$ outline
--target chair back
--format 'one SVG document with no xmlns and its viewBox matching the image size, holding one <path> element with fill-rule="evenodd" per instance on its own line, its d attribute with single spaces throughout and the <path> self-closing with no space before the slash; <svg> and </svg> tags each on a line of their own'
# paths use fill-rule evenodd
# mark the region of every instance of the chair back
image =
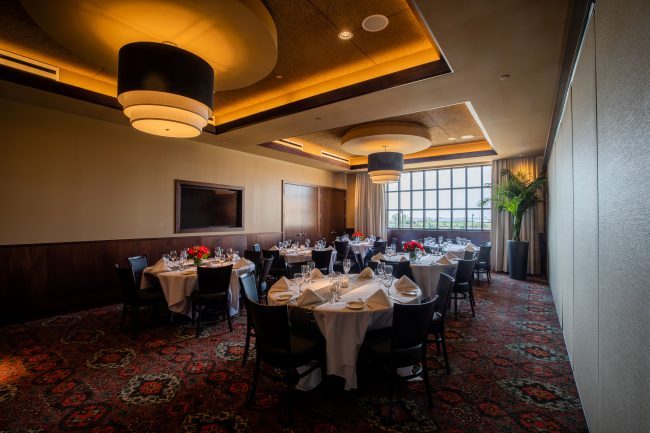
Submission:
<svg viewBox="0 0 650 433">
<path fill-rule="evenodd" d="M 132 270 L 135 281 L 136 288 L 140 287 L 142 277 L 144 269 L 148 266 L 148 260 L 146 255 L 142 255 L 138 256 L 128 257 L 128 261 Z"/>
<path fill-rule="evenodd" d="M 286 270 L 287 278 L 293 278 L 295 273 L 300 273 L 303 265 L 307 265 L 309 263 L 305 261 L 305 262 L 286 263 Z"/>
<path fill-rule="evenodd" d="M 259 298 L 257 290 L 257 285 L 255 276 L 255 272 L 247 272 L 239 277 L 240 285 L 243 290 L 242 292 L 245 298 L 255 303 L 259 303 Z"/>
<path fill-rule="evenodd" d="M 258 243 L 254 244 L 253 243 L 252 250 L 259 253 L 261 253 L 262 252 L 261 245 Z"/>
<path fill-rule="evenodd" d="M 264 258 L 262 264 L 262 269 L 260 273 L 259 282 L 264 282 L 269 278 L 270 270 L 273 264 L 274 259 L 271 257 L 267 257 L 269 258 Z"/>
<path fill-rule="evenodd" d="M 137 299 L 137 292 L 138 288 L 135 284 L 134 276 L 131 268 L 125 267 L 120 267 L 117 263 L 115 266 L 116 271 L 122 290 L 123 301 L 126 303 L 129 303 Z"/>
<path fill-rule="evenodd" d="M 245 297 L 246 308 L 251 317 L 255 326 L 256 338 L 256 349 L 260 355 L 281 356 L 286 356 L 290 354 L 290 332 L 287 306 L 269 306 L 253 302 Z"/>
<path fill-rule="evenodd" d="M 363 270 L 365 266 L 364 265 L 364 258 L 362 258 L 360 253 L 354 253 L 354 258 L 358 268 L 359 268 L 359 271 Z"/>
<path fill-rule="evenodd" d="M 279 250 L 263 250 L 263 255 L 265 258 L 269 257 L 273 257 L 273 262 L 272 267 L 276 268 L 280 268 L 284 266 L 283 265 L 280 254 Z"/>
<path fill-rule="evenodd" d="M 245 250 L 244 253 L 244 258 L 250 261 L 255 264 L 257 272 L 258 270 L 259 272 L 260 265 L 262 258 L 262 253 L 257 251 L 251 250 Z"/>
<path fill-rule="evenodd" d="M 385 254 L 386 252 L 386 245 L 382 245 L 384 246 L 374 246 L 369 249 L 369 252 L 371 252 L 371 257 L 379 253 Z"/>
<path fill-rule="evenodd" d="M 394 278 L 400 278 L 403 276 L 407 276 L 412 279 L 413 279 L 409 261 L 405 261 L 395 262 L 391 261 L 381 260 L 386 265 L 392 265 L 392 271 Z"/>
<path fill-rule="evenodd" d="M 429 324 L 433 315 L 436 299 L 419 304 L 394 304 L 393 308 L 392 339 L 392 351 L 403 351 L 420 347 L 425 343 L 428 330 Z"/>
<path fill-rule="evenodd" d="M 481 263 L 485 263 L 489 266 L 490 265 L 490 261 L 491 249 L 492 247 L 490 242 L 489 244 L 491 245 L 482 245 L 479 250 L 478 258 L 478 262 Z"/>
<path fill-rule="evenodd" d="M 434 311 L 441 314 L 444 317 L 451 301 L 451 294 L 452 288 L 455 282 L 454 278 L 453 278 L 448 275 L 441 273 L 439 281 L 437 287 L 436 295 L 437 299 Z"/>
<path fill-rule="evenodd" d="M 315 268 L 322 269 L 329 269 L 331 261 L 332 251 L 330 248 L 325 250 L 312 250 L 311 255 L 312 253 L 312 259 L 315 263 Z"/>
<path fill-rule="evenodd" d="M 233 265 L 227 265 L 229 266 L 209 267 L 205 267 L 199 266 L 197 269 L 198 291 L 202 293 L 226 293 L 229 289 Z"/>
<path fill-rule="evenodd" d="M 368 260 L 367 266 L 373 270 L 373 272 L 376 271 L 378 263 L 379 262 L 377 262 L 370 260 L 369 262 Z"/>
<path fill-rule="evenodd" d="M 489 241 L 485 241 L 487 242 L 483 242 L 479 245 L 482 247 L 490 247 L 490 248 L 492 247 L 492 243 Z"/>
<path fill-rule="evenodd" d="M 476 261 L 474 260 L 459 260 L 456 272 L 455 285 L 470 283 L 473 273 L 474 265 Z"/>
<path fill-rule="evenodd" d="M 464 260 L 472 260 L 476 258 L 476 252 L 470 251 L 465 251 L 464 254 Z"/>
<path fill-rule="evenodd" d="M 387 242 L 384 240 L 375 240 L 373 244 L 373 248 L 383 248 L 384 252 L 385 250 Z"/>
<path fill-rule="evenodd" d="M 335 241 L 334 244 L 335 248 L 337 252 L 337 258 L 340 260 L 347 258 L 346 251 L 346 247 L 349 247 L 349 242 L 348 240 L 344 240 L 342 241 Z M 349 248 L 347 248 L 347 253 L 349 253 Z"/>
</svg>

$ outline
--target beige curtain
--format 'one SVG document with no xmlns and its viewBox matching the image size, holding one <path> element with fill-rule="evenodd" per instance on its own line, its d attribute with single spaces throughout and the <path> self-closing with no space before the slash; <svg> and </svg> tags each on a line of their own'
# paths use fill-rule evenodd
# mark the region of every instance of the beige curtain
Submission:
<svg viewBox="0 0 650 433">
<path fill-rule="evenodd" d="M 386 223 L 385 200 L 385 186 L 372 183 L 367 173 L 357 173 L 355 180 L 355 219 L 356 223 L 355 230 L 363 232 L 366 235 L 380 236 L 386 240 Z"/>
<path fill-rule="evenodd" d="M 541 268 L 538 233 L 544 232 L 544 207 L 542 203 L 538 203 L 536 207 L 527 212 L 522 222 L 521 233 L 521 241 L 529 240 L 528 273 L 533 274 L 540 274 Z M 504 212 L 499 212 L 493 207 L 492 212 L 492 228 L 491 232 L 492 250 L 491 264 L 493 270 L 507 272 L 508 268 L 507 251 L 507 242 L 511 237 L 512 225 L 510 215 Z M 501 170 L 508 169 L 515 173 L 522 171 L 536 177 L 540 174 L 543 158 L 539 157 L 526 157 L 492 161 L 492 185 L 498 185 L 501 181 Z"/>
</svg>

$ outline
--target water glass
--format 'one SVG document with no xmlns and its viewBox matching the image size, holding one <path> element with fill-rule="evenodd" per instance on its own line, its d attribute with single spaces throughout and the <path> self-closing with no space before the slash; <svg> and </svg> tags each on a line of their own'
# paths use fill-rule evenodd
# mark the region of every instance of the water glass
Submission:
<svg viewBox="0 0 650 433">
<path fill-rule="evenodd" d="M 420 263 L 422 255 L 422 250 L 418 248 L 416 248 L 415 252 L 416 258 L 416 262 Z"/>
<path fill-rule="evenodd" d="M 384 275 L 393 275 L 393 266 L 391 265 L 385 265 L 384 271 Z"/>
<path fill-rule="evenodd" d="M 173 250 L 169 253 L 170 258 L 172 261 L 176 261 L 178 257 L 177 252 Z"/>
<path fill-rule="evenodd" d="M 165 266 L 167 266 L 169 261 L 170 261 L 170 254 L 165 253 L 165 254 L 162 255 L 162 259 Z"/>
<path fill-rule="evenodd" d="M 350 259 L 344 259 L 343 262 L 343 269 L 346 275 L 349 273 L 352 264 Z"/>
<path fill-rule="evenodd" d="M 309 261 L 308 264 L 310 276 L 310 280 L 312 278 L 314 269 L 315 269 L 315 262 L 313 261 Z"/>
<path fill-rule="evenodd" d="M 305 242 L 305 247 L 308 248 L 309 248 L 311 242 L 310 239 L 306 239 Z"/>
<path fill-rule="evenodd" d="M 383 276 L 385 272 L 385 266 L 384 262 L 379 262 L 376 269 L 376 272 L 380 279 Z"/>
<path fill-rule="evenodd" d="M 303 274 L 301 273 L 295 273 L 294 276 L 294 281 L 295 283 L 298 287 L 298 292 L 301 293 L 302 293 L 302 285 L 304 282 Z"/>
<path fill-rule="evenodd" d="M 394 275 L 386 273 L 388 274 L 384 275 L 381 281 L 386 289 L 387 290 L 387 294 L 390 295 L 390 287 L 392 286 L 393 280 L 393 276 Z"/>
</svg>

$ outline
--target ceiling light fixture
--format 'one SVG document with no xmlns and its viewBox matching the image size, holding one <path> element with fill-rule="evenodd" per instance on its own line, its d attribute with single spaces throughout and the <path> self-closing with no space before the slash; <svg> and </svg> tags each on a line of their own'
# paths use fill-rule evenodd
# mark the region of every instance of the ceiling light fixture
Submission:
<svg viewBox="0 0 650 433">
<path fill-rule="evenodd" d="M 403 171 L 404 158 L 402 153 L 394 152 L 389 152 L 385 151 L 368 155 L 368 172 L 371 182 L 375 184 L 385 184 L 398 181 Z"/>
<path fill-rule="evenodd" d="M 389 24 L 389 20 L 386 16 L 379 14 L 375 14 L 367 17 L 362 21 L 362 28 L 369 32 L 377 32 L 382 30 L 386 28 Z"/>
<path fill-rule="evenodd" d="M 353 33 L 350 31 L 345 30 L 347 31 L 342 31 L 338 34 L 338 38 L 342 40 L 348 40 L 352 38 L 353 37 Z"/>
<path fill-rule="evenodd" d="M 456 137 L 449 137 L 448 139 L 449 141 L 453 141 L 456 140 Z"/>
<path fill-rule="evenodd" d="M 464 135 L 460 137 L 463 139 L 470 139 L 474 138 L 474 135 Z"/>
<path fill-rule="evenodd" d="M 123 46 L 119 51 L 118 76 L 118 99 L 133 127 L 146 133 L 163 136 L 181 138 L 188 138 L 200 135 L 213 112 L 214 71 L 207 62 L 190 52 L 169 44 L 146 42 L 135 42 Z"/>
</svg>

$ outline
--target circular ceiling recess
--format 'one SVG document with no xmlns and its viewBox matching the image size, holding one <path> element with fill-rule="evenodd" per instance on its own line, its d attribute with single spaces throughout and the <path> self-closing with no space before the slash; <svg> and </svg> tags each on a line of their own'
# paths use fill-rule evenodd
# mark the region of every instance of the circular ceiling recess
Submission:
<svg viewBox="0 0 650 433">
<path fill-rule="evenodd" d="M 358 155 L 367 155 L 374 153 L 383 151 L 394 152 L 405 154 L 413 153 L 427 149 L 432 145 L 429 130 L 425 127 L 419 124 L 407 122 L 378 122 L 357 126 L 348 130 L 342 138 L 341 143 L 343 150 L 351 154 Z"/>
<path fill-rule="evenodd" d="M 214 70 L 215 90 L 220 91 L 242 88 L 257 82 L 269 75 L 276 65 L 278 53 L 276 28 L 271 16 L 260 0 L 138 0 L 113 0 L 109 1 L 89 0 L 59 0 L 55 1 L 21 0 L 21 4 L 34 21 L 51 37 L 76 54 L 109 72 L 116 73 L 118 65 L 118 52 L 121 47 L 132 42 L 169 42 L 204 59 Z"/>
<path fill-rule="evenodd" d="M 386 28 L 389 24 L 389 20 L 386 16 L 378 14 L 374 14 L 376 15 L 371 15 L 365 18 L 362 22 L 362 28 L 369 32 L 377 32 L 382 30 Z"/>
</svg>

